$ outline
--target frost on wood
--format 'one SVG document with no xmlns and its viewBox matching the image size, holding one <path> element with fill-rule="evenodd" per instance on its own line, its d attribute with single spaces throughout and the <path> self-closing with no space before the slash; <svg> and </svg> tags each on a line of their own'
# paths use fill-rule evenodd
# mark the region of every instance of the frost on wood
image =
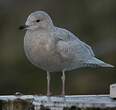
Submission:
<svg viewBox="0 0 116 110">
<path fill-rule="evenodd" d="M 82 95 L 64 96 L 65 97 L 57 96 L 44 96 L 26 95 L 16 96 L 11 95 L 13 96 L 0 96 L 0 110 L 116 110 L 116 100 L 112 99 L 109 95 Z"/>
</svg>

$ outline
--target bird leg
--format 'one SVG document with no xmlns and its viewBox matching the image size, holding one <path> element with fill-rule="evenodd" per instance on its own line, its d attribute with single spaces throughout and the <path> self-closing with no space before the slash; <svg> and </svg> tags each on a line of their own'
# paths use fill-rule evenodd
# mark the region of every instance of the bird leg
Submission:
<svg viewBox="0 0 116 110">
<path fill-rule="evenodd" d="M 62 77 L 61 75 L 62 83 L 62 91 L 61 95 L 64 96 L 65 94 L 65 71 L 62 71 Z"/>
<path fill-rule="evenodd" d="M 50 96 L 51 95 L 50 88 L 50 74 L 51 73 L 47 72 L 47 96 Z"/>
</svg>

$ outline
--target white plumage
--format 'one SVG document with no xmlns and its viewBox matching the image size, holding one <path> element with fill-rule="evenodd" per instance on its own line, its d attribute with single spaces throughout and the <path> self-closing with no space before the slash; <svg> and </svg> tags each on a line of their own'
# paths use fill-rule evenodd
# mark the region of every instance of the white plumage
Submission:
<svg viewBox="0 0 116 110">
<path fill-rule="evenodd" d="M 63 83 L 62 94 L 66 93 L 65 92 L 64 90 L 65 86 L 65 76 L 64 72 L 67 71 L 74 69 L 76 69 L 82 67 L 113 67 L 112 65 L 105 63 L 102 61 L 96 58 L 90 46 L 83 42 L 72 33 L 69 31 L 68 30 L 56 27 L 54 25 L 49 15 L 46 13 L 42 11 L 38 11 L 31 14 L 30 14 L 26 22 L 26 30 L 27 28 L 26 34 L 24 40 L 24 48 L 26 55 L 31 62 L 31 63 L 44 70 L 47 71 L 48 87 L 47 93 L 50 95 L 50 76 L 49 72 L 55 72 L 62 71 L 63 73 L 62 79 Z"/>
</svg>

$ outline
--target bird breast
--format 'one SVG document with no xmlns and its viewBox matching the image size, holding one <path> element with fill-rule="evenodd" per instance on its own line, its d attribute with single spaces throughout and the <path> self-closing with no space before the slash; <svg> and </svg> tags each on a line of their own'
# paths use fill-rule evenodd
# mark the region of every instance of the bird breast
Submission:
<svg viewBox="0 0 116 110">
<path fill-rule="evenodd" d="M 31 62 L 33 64 L 40 67 L 45 70 L 53 71 L 55 70 L 51 70 L 55 68 L 53 67 L 56 66 L 61 69 L 61 64 L 62 62 L 59 56 L 59 53 L 58 55 L 56 51 L 55 47 L 56 49 L 55 39 L 49 36 L 48 35 L 50 34 L 42 33 L 38 35 L 33 35 L 29 36 L 27 36 L 31 34 L 26 34 L 24 40 L 24 49 L 27 57 Z"/>
<path fill-rule="evenodd" d="M 28 36 L 29 34 L 26 35 L 24 39 L 24 46 L 27 53 L 28 54 L 30 54 L 33 58 L 40 57 L 38 58 L 43 57 L 47 57 L 45 56 L 49 55 L 53 53 L 53 49 L 55 45 L 54 46 L 55 42 L 54 44 L 54 39 L 49 37 L 48 35 L 50 34 L 43 33 L 36 35 L 36 32 L 34 35 Z M 33 34 L 32 32 L 31 34 Z"/>
</svg>

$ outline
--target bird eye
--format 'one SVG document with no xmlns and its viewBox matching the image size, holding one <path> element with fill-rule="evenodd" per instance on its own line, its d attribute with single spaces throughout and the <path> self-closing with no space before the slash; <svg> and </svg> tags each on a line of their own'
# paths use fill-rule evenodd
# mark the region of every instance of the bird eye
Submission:
<svg viewBox="0 0 116 110">
<path fill-rule="evenodd" d="M 36 22 L 40 22 L 39 18 L 37 21 L 36 19 Z"/>
</svg>

